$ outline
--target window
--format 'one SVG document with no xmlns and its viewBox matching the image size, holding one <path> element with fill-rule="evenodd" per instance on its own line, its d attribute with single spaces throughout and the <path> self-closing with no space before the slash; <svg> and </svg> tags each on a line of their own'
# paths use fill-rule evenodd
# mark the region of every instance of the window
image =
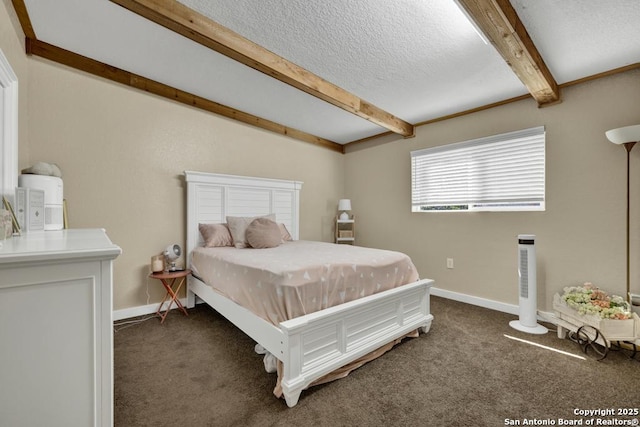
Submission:
<svg viewBox="0 0 640 427">
<path fill-rule="evenodd" d="M 545 210 L 545 128 L 541 126 L 534 128 L 411 152 L 412 194 L 412 211 L 417 212 L 442 211 L 512 211 Z"/>
</svg>

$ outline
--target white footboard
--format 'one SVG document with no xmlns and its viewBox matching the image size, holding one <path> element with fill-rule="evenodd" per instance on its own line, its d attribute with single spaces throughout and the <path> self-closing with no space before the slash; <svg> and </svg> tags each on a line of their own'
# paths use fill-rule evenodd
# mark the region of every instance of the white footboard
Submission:
<svg viewBox="0 0 640 427">
<path fill-rule="evenodd" d="M 430 288 L 433 284 L 432 280 L 426 279 L 280 323 L 279 327 L 273 325 L 224 297 L 196 278 L 190 276 L 188 289 L 193 302 L 193 294 L 197 295 L 284 363 L 284 373 L 281 384 L 287 405 L 291 407 L 297 404 L 301 391 L 323 376 L 345 365 L 418 328 L 427 333 L 434 317 L 430 314 Z"/>
<path fill-rule="evenodd" d="M 429 291 L 434 281 L 426 279 L 414 283 L 284 322 L 279 325 L 285 336 L 284 374 L 282 385 L 287 405 L 291 407 L 297 403 L 300 393 L 314 381 L 339 368 L 418 328 L 425 332 L 429 330 L 433 317 L 430 313 Z"/>
</svg>

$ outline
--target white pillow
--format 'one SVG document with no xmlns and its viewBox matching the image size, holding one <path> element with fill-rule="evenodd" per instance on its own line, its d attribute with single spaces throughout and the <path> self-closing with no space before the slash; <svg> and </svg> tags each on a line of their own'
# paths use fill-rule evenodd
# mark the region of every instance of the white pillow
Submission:
<svg viewBox="0 0 640 427">
<path fill-rule="evenodd" d="M 250 246 L 246 238 L 246 230 L 253 220 L 257 218 L 266 218 L 276 222 L 276 218 L 275 213 L 263 216 L 247 217 L 237 217 L 227 216 L 226 218 L 227 224 L 233 240 L 233 245 L 237 248 L 245 248 Z"/>
</svg>

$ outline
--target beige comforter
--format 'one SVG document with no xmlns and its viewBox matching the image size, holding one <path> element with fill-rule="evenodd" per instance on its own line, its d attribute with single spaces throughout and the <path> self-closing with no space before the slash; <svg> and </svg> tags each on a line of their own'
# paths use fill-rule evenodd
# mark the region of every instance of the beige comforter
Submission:
<svg viewBox="0 0 640 427">
<path fill-rule="evenodd" d="M 291 241 L 274 248 L 261 249 L 225 247 L 211 248 L 199 247 L 193 251 L 191 267 L 195 275 L 225 296 L 273 324 L 317 311 L 419 280 L 417 270 L 408 256 L 400 252 L 311 241 Z"/>
</svg>

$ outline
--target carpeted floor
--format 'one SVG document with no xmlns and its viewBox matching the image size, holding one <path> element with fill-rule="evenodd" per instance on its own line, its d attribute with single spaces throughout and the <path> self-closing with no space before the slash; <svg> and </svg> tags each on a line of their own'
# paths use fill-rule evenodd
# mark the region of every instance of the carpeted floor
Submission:
<svg viewBox="0 0 640 427">
<path fill-rule="evenodd" d="M 115 425 L 123 427 L 144 426 L 456 426 L 560 425 L 562 420 L 582 422 L 574 425 L 605 425 L 615 419 L 629 421 L 640 416 L 609 415 L 605 410 L 640 409 L 640 354 L 631 360 L 627 351 L 613 351 L 601 362 L 587 355 L 583 360 L 509 338 L 516 337 L 578 356 L 586 356 L 575 342 L 558 339 L 554 330 L 545 335 L 529 335 L 510 328 L 508 323 L 514 316 L 440 298 L 432 297 L 432 309 L 435 319 L 430 332 L 415 339 L 406 340 L 391 351 L 340 380 L 303 391 L 297 406 L 289 409 L 284 401 L 272 395 L 276 375 L 264 372 L 261 356 L 253 352 L 254 342 L 213 310 L 203 304 L 189 311 L 189 318 L 174 309 L 161 326 L 157 317 L 125 328 L 119 327 L 115 333 Z M 602 410 L 589 416 L 582 410 Z"/>
</svg>

